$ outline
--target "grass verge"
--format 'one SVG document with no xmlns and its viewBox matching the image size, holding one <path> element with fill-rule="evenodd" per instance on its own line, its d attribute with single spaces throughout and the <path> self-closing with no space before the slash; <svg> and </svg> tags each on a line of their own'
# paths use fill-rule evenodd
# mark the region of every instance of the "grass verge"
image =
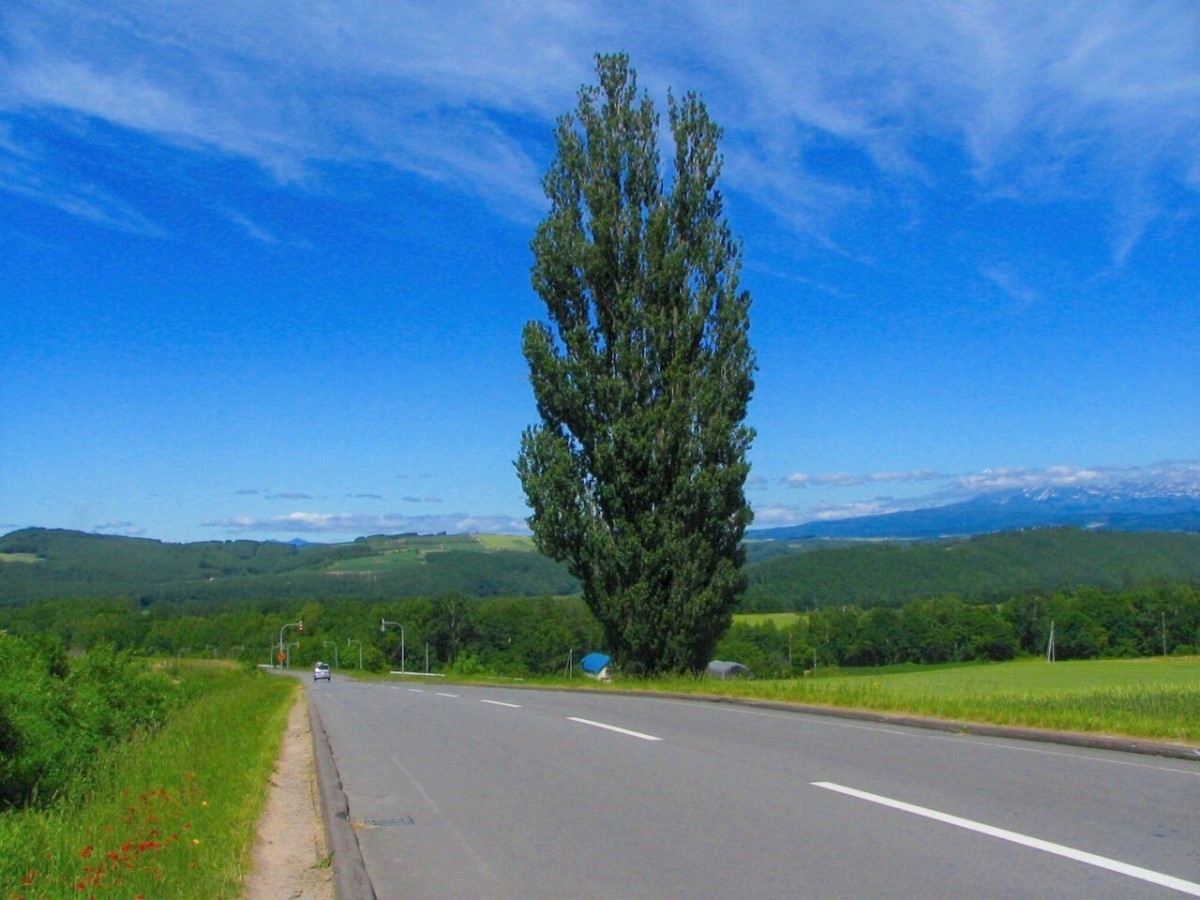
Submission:
<svg viewBox="0 0 1200 900">
<path fill-rule="evenodd" d="M 155 898 L 236 898 L 242 896 L 256 826 L 268 796 L 271 772 L 279 750 L 298 682 L 247 671 L 183 666 L 180 677 L 203 683 L 199 698 L 179 712 L 154 736 L 134 741 L 115 750 L 95 778 L 79 792 L 80 800 L 41 811 L 18 811 L 0 815 L 0 884 L 4 898 L 88 897 Z"/>
</svg>

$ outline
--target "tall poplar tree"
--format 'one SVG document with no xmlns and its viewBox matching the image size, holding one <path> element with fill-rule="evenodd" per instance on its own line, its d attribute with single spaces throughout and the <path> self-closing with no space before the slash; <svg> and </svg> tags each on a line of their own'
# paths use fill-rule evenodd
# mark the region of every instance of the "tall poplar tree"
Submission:
<svg viewBox="0 0 1200 900">
<path fill-rule="evenodd" d="M 522 341 L 541 424 L 525 430 L 516 467 L 533 514 L 528 521 L 541 552 L 566 563 L 583 587 L 584 598 L 604 629 L 608 650 L 619 664 L 643 672 L 697 670 L 705 666 L 743 588 L 741 539 L 752 517 L 743 492 L 753 431 L 744 424 L 756 363 L 748 338 L 750 297 L 739 288 L 740 246 L 725 220 L 718 190 L 720 130 L 695 94 L 667 98 L 674 157 L 670 180 L 659 165 L 659 117 L 648 95 L 638 95 L 635 73 L 624 54 L 596 57 L 599 84 L 580 88 L 577 111 L 558 120 L 557 154 L 542 182 L 552 208 L 533 238 L 532 286 L 546 304 L 550 323 L 529 322 Z"/>
</svg>

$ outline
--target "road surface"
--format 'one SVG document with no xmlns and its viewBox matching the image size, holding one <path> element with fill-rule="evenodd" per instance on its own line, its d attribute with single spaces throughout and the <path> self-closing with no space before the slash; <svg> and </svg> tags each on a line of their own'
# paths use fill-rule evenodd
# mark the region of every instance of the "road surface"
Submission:
<svg viewBox="0 0 1200 900">
<path fill-rule="evenodd" d="M 724 704 L 622 695 L 456 686 L 439 683 L 362 683 L 337 678 L 308 686 L 328 736 L 369 877 L 379 898 L 548 897 L 1141 897 L 1200 896 L 1200 762 L 936 732 Z"/>
</svg>

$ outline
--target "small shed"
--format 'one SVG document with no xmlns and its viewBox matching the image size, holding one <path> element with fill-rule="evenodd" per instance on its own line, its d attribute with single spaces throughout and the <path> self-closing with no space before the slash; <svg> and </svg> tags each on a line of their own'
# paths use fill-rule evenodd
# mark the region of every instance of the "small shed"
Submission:
<svg viewBox="0 0 1200 900">
<path fill-rule="evenodd" d="M 748 667 L 740 663 L 731 661 L 713 660 L 707 665 L 706 676 L 723 680 L 749 677 L 751 673 Z"/>
<path fill-rule="evenodd" d="M 584 673 L 600 680 L 607 681 L 609 677 L 607 669 L 612 659 L 608 655 L 596 652 L 585 655 L 580 661 L 579 666 Z"/>
</svg>

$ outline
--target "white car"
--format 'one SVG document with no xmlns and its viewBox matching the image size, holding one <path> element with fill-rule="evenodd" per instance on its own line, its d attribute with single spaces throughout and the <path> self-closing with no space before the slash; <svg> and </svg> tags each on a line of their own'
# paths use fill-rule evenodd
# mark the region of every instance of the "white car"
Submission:
<svg viewBox="0 0 1200 900">
<path fill-rule="evenodd" d="M 328 681 L 331 680 L 331 671 L 329 666 L 327 663 L 318 661 L 314 667 L 313 676 L 314 681 L 317 680 L 323 679 Z"/>
</svg>

